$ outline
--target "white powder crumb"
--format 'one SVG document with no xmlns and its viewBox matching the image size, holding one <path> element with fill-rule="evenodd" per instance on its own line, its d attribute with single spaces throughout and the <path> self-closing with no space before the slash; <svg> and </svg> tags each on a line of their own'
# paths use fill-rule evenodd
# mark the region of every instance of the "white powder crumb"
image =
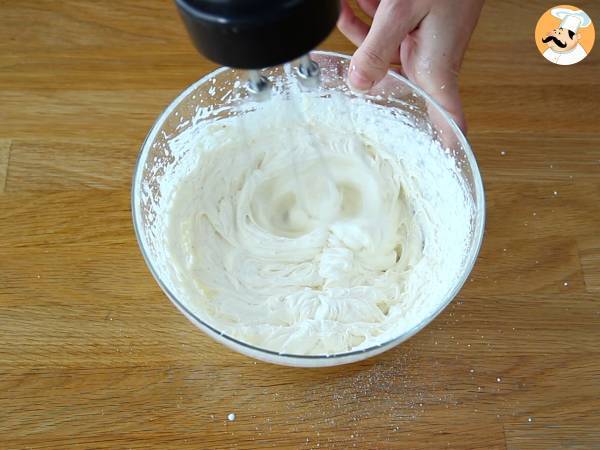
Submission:
<svg viewBox="0 0 600 450">
<path fill-rule="evenodd" d="M 559 194 L 557 193 L 559 192 L 555 191 L 552 193 L 556 196 Z"/>
<path fill-rule="evenodd" d="M 500 152 L 502 156 L 505 156 L 506 154 L 506 150 L 505 152 L 504 150 Z"/>
<path fill-rule="evenodd" d="M 470 369 L 470 373 L 474 373 L 474 369 Z"/>
<path fill-rule="evenodd" d="M 480 387 L 478 387 L 478 391 L 481 391 L 483 389 Z"/>
<path fill-rule="evenodd" d="M 229 413 L 227 417 L 228 420 L 231 421 L 235 421 L 236 417 L 236 414 L 234 413 Z"/>
<path fill-rule="evenodd" d="M 497 377 L 496 381 L 499 382 L 501 382 L 501 378 L 499 377 Z"/>
<path fill-rule="evenodd" d="M 503 248 L 503 252 L 506 252 L 508 250 L 505 248 Z"/>
<path fill-rule="evenodd" d="M 564 282 L 564 284 L 563 282 L 564 286 L 568 286 L 568 282 Z"/>
<path fill-rule="evenodd" d="M 535 212 L 533 212 L 533 216 L 536 216 L 538 214 Z"/>
<path fill-rule="evenodd" d="M 532 420 L 532 417 L 529 417 L 528 420 L 528 422 L 532 422 L 533 418 Z"/>
<path fill-rule="evenodd" d="M 440 88 L 442 90 L 444 90 L 446 86 L 444 83 Z"/>
</svg>

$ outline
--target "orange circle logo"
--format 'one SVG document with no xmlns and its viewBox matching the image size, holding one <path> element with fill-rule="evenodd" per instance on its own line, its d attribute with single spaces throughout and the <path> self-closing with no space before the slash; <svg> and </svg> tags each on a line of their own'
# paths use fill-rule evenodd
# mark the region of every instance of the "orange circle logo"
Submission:
<svg viewBox="0 0 600 450">
<path fill-rule="evenodd" d="M 595 38 L 595 30 L 591 19 L 582 9 L 569 5 L 560 5 L 546 11 L 538 21 L 535 31 L 535 42 L 540 53 L 549 61 L 558 65 L 570 65 L 575 64 L 585 59 L 592 49 Z"/>
</svg>

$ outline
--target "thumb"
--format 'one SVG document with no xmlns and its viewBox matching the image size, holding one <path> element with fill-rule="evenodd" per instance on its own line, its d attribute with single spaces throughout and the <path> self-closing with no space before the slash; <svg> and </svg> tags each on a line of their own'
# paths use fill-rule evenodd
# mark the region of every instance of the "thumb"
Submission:
<svg viewBox="0 0 600 450">
<path fill-rule="evenodd" d="M 391 60 L 397 58 L 401 42 L 420 20 L 416 18 L 414 2 L 407 0 L 382 0 L 375 13 L 371 27 L 364 41 L 353 55 L 348 76 L 350 87 L 355 90 L 366 92 L 384 77 L 389 67 Z"/>
</svg>

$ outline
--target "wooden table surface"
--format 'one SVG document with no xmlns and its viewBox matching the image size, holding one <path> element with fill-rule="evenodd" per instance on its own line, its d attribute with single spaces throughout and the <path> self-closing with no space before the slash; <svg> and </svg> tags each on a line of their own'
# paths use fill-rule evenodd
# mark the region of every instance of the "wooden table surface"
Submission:
<svg viewBox="0 0 600 450">
<path fill-rule="evenodd" d="M 551 1 L 488 1 L 463 67 L 462 84 L 471 141 L 479 161 L 487 191 L 487 229 L 484 245 L 472 277 L 452 305 L 418 336 L 377 358 L 352 365 L 320 370 L 294 369 L 256 362 L 216 344 L 185 319 L 165 297 L 146 268 L 133 233 L 130 209 L 130 181 L 138 149 L 158 113 L 185 87 L 216 66 L 196 56 L 170 1 L 28 1 L 2 0 L 0 10 L 0 448 L 142 448 L 203 449 L 296 448 L 517 449 L 600 449 L 600 43 L 583 63 L 568 68 L 551 65 L 538 54 L 533 41 L 534 25 Z M 337 31 L 321 47 L 351 53 L 354 48 Z M 577 2 L 600 26 L 600 4 L 595 0 Z"/>
</svg>

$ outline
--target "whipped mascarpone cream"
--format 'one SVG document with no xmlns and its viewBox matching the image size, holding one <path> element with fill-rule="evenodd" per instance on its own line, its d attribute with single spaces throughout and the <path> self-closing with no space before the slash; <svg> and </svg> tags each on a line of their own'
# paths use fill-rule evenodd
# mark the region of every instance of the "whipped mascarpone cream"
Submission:
<svg viewBox="0 0 600 450">
<path fill-rule="evenodd" d="M 379 344 L 405 333 L 435 312 L 458 280 L 466 253 L 473 207 L 454 160 L 428 134 L 411 126 L 406 117 L 361 99 L 332 95 L 329 99 L 305 94 L 292 101 L 277 97 L 257 105 L 254 111 L 199 126 L 192 140 L 180 139 L 171 145 L 193 145 L 189 167 L 176 182 L 168 203 L 166 245 L 168 262 L 178 298 L 200 318 L 227 335 L 256 346 L 278 352 L 309 355 L 342 353 Z"/>
</svg>

